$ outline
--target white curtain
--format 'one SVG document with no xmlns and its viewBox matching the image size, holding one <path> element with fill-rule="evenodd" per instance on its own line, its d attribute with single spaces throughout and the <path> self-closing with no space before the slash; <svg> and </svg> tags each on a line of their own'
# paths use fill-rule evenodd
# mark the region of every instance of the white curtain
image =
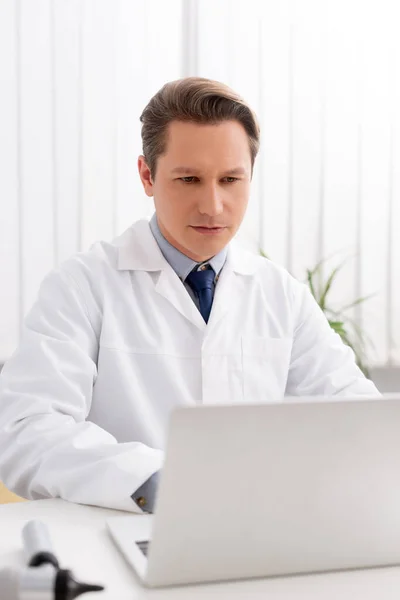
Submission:
<svg viewBox="0 0 400 600">
<path fill-rule="evenodd" d="M 240 237 L 245 245 L 257 252 L 260 248 L 299 278 L 321 258 L 330 257 L 327 268 L 349 257 L 331 294 L 337 306 L 374 292 L 374 297 L 353 312 L 376 347 L 370 351 L 370 364 L 400 364 L 400 176 L 400 43 L 396 28 L 400 17 L 395 0 L 246 0 L 151 0 L 0 0 L 0 361 L 7 358 L 18 341 L 20 322 L 35 298 L 40 281 L 50 269 L 75 252 L 87 248 L 97 239 L 110 239 L 136 219 L 150 214 L 154 207 L 142 191 L 135 164 L 141 151 L 139 115 L 149 99 L 166 81 L 191 74 L 220 79 L 239 91 L 256 110 L 262 126 L 262 143 L 254 177 L 251 201 Z"/>
</svg>

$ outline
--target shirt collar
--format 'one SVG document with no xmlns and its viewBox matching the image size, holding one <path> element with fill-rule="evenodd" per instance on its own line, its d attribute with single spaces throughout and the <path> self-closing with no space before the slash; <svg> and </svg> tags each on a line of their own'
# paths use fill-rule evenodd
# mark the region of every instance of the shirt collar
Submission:
<svg viewBox="0 0 400 600">
<path fill-rule="evenodd" d="M 209 264 L 213 269 L 216 275 L 219 275 L 225 263 L 227 255 L 227 247 L 223 248 L 220 252 L 209 260 L 201 263 L 198 263 L 181 252 L 166 240 L 160 230 L 155 213 L 151 219 L 149 224 L 152 233 L 164 257 L 183 282 L 189 274 L 196 266 L 199 267 L 203 264 Z"/>
</svg>

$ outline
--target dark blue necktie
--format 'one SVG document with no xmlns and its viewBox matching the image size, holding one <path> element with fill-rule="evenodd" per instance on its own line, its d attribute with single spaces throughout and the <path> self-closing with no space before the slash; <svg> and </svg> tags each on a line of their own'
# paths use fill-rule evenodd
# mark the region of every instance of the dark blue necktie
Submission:
<svg viewBox="0 0 400 600">
<path fill-rule="evenodd" d="M 215 275 L 214 271 L 211 269 L 206 269 L 208 270 L 193 271 L 187 276 L 186 280 L 192 289 L 196 292 L 199 299 L 200 311 L 206 323 L 208 322 L 209 317 L 211 310 L 213 298 L 213 286 Z"/>
</svg>

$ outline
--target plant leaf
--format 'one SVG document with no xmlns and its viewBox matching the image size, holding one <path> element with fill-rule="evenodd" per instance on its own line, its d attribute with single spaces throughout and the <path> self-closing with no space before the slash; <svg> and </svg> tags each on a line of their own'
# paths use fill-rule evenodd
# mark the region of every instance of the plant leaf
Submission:
<svg viewBox="0 0 400 600">
<path fill-rule="evenodd" d="M 307 279 L 310 289 L 311 292 L 314 298 L 317 300 L 313 280 L 313 272 L 307 269 Z"/>
<path fill-rule="evenodd" d="M 347 310 L 362 303 L 371 298 L 377 295 L 375 294 L 377 293 L 373 293 L 366 296 L 362 297 L 347 305 L 343 306 L 340 310 L 343 311 Z"/>
<path fill-rule="evenodd" d="M 333 270 L 327 280 L 325 286 L 320 299 L 320 304 L 321 308 L 325 308 L 326 299 L 333 282 L 337 275 L 344 266 L 345 265 L 345 261 L 342 262 L 342 263 L 335 268 Z"/>
</svg>

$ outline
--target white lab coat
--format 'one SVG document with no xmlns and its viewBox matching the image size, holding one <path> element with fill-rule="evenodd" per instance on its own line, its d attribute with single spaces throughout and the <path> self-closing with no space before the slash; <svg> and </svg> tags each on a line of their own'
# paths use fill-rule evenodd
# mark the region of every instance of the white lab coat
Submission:
<svg viewBox="0 0 400 600">
<path fill-rule="evenodd" d="M 61 497 L 69 501 L 135 511 L 139 511 L 129 495 L 161 467 L 169 414 L 173 407 L 200 404 L 281 402 L 284 395 L 374 395 L 379 393 L 355 365 L 352 352 L 332 330 L 306 287 L 270 261 L 242 250 L 232 243 L 217 286 L 210 319 L 206 325 L 183 284 L 162 255 L 145 219 L 136 223 L 112 243 L 96 243 L 89 252 L 73 257 L 48 275 L 42 284 L 37 301 L 26 318 L 22 340 L 17 351 L 5 366 L 0 378 L 0 477 L 10 489 L 27 498 Z"/>
</svg>

